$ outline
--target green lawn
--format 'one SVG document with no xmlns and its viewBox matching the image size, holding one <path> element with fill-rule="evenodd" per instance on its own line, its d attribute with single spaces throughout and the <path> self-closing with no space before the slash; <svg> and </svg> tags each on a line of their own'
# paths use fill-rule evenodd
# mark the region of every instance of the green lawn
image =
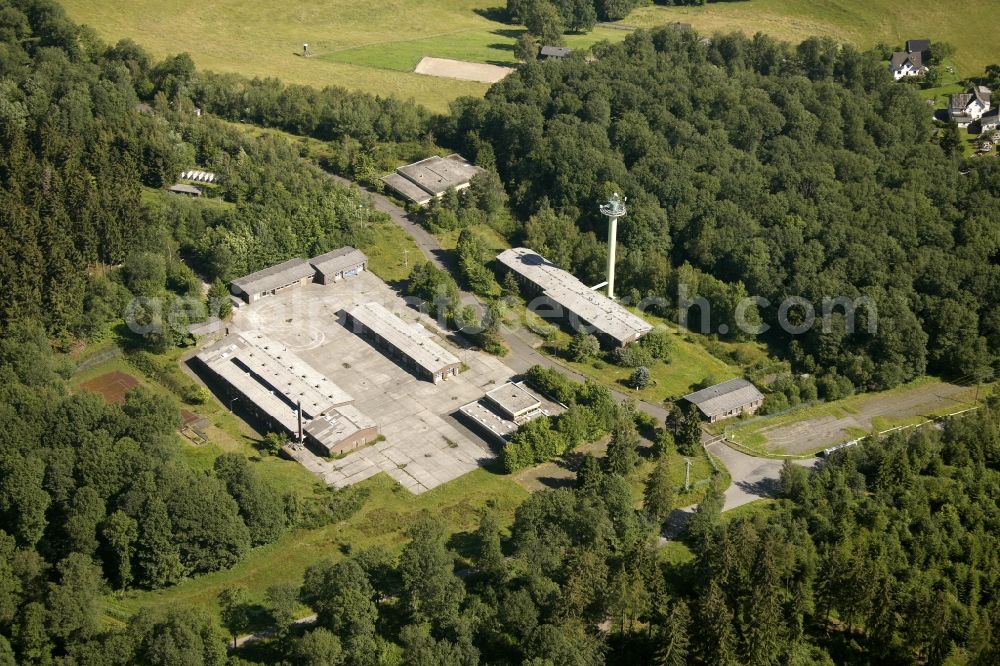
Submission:
<svg viewBox="0 0 1000 666">
<path fill-rule="evenodd" d="M 361 66 L 411 72 L 424 56 L 472 61 L 512 67 L 518 64 L 514 54 L 514 46 L 518 37 L 527 31 L 522 28 L 497 24 L 489 29 L 478 29 L 411 40 L 394 41 L 334 51 L 321 56 L 323 60 Z M 574 48 L 587 48 L 600 40 L 622 41 L 629 31 L 597 27 L 592 33 L 565 35 L 565 45 Z"/>
<path fill-rule="evenodd" d="M 621 22 L 632 26 L 649 27 L 677 21 L 688 23 L 703 33 L 741 31 L 751 36 L 758 31 L 789 42 L 798 42 L 811 35 L 821 35 L 852 43 L 863 50 L 879 42 L 901 46 L 908 39 L 928 38 L 948 42 L 956 47 L 954 61 L 965 75 L 979 74 L 988 64 L 1000 61 L 1000 30 L 969 30 L 970 26 L 996 26 L 1000 3 L 995 1 L 958 4 L 929 0 L 915 0 L 904 4 L 881 0 L 754 0 L 746 2 L 716 2 L 702 6 L 672 7 L 653 5 L 639 8 Z"/>
</svg>

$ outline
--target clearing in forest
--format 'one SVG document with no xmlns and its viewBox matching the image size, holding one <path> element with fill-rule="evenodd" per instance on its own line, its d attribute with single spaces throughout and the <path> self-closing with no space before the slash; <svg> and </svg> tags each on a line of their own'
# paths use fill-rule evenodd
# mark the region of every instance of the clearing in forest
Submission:
<svg viewBox="0 0 1000 666">
<path fill-rule="evenodd" d="M 976 387 L 965 387 L 930 378 L 926 378 L 892 390 L 873 394 L 862 394 L 834 402 L 812 405 L 783 414 L 757 417 L 725 427 L 726 436 L 738 444 L 758 452 L 772 454 L 811 454 L 833 445 L 863 436 L 875 430 L 880 432 L 892 427 L 916 424 L 932 418 L 974 407 Z M 987 394 L 987 389 L 980 389 L 980 398 Z"/>
</svg>

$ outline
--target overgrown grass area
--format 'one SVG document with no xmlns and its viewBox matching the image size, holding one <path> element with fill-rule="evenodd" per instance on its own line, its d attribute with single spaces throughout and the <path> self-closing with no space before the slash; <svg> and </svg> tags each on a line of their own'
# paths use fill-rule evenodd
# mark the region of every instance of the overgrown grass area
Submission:
<svg viewBox="0 0 1000 666">
<path fill-rule="evenodd" d="M 551 335 L 542 349 L 574 371 L 645 401 L 658 403 L 689 393 L 693 386 L 707 378 L 722 381 L 743 375 L 741 365 L 767 358 L 767 352 L 761 345 L 754 343 L 732 343 L 716 341 L 701 335 L 681 331 L 674 325 L 661 318 L 643 312 L 642 317 L 654 325 L 663 327 L 671 338 L 672 348 L 669 362 L 658 361 L 649 368 L 652 381 L 651 386 L 638 391 L 627 387 L 623 382 L 631 375 L 633 369 L 620 367 L 604 360 L 582 363 L 571 361 L 563 352 L 571 340 L 571 335 L 562 327 L 552 327 Z M 523 320 L 530 330 L 537 331 L 549 325 L 532 313 L 524 311 Z M 737 364 L 731 357 L 736 354 L 743 363 Z M 709 351 L 708 346 L 713 346 L 719 357 Z M 724 361 L 720 356 L 730 357 Z"/>
<path fill-rule="evenodd" d="M 422 260 L 422 254 L 411 236 L 389 219 L 374 222 L 368 227 L 370 233 L 365 242 L 360 244 L 360 249 L 369 257 L 369 269 L 385 282 L 392 284 L 407 279 L 414 263 Z"/>
<path fill-rule="evenodd" d="M 477 233 L 484 241 L 490 250 L 494 250 L 498 253 L 511 247 L 509 242 L 498 232 L 494 229 L 486 224 L 474 224 L 467 227 Z M 455 250 L 461 233 L 462 229 L 455 229 L 435 234 L 442 248 L 449 251 Z"/>
<path fill-rule="evenodd" d="M 750 2 L 716 2 L 701 6 L 670 7 L 655 5 L 640 7 L 621 22 L 636 27 L 650 27 L 676 21 L 690 24 L 702 33 L 741 31 L 749 35 L 761 32 L 795 44 L 812 35 L 828 36 L 867 49 L 879 42 L 901 46 L 908 39 L 925 38 L 952 43 L 957 49 L 953 60 L 967 76 L 982 72 L 986 65 L 1000 60 L 1000 33 L 996 30 L 970 31 L 969 26 L 996 25 L 998 8 L 995 2 L 970 3 L 959 5 L 932 0 L 917 0 L 904 4 L 881 0 L 754 0 Z"/>
<path fill-rule="evenodd" d="M 505 525 L 512 521 L 514 510 L 529 494 L 510 479 L 479 469 L 418 496 L 410 494 L 385 474 L 380 474 L 358 485 L 370 492 L 364 507 L 350 519 L 316 529 L 292 531 L 274 543 L 254 549 L 238 564 L 231 569 L 197 577 L 167 589 L 148 592 L 132 591 L 109 598 L 112 621 L 127 617 L 145 606 L 180 604 L 202 608 L 217 615 L 216 597 L 226 587 L 239 585 L 247 588 L 250 602 L 263 602 L 266 589 L 275 584 L 300 584 L 305 568 L 325 558 L 340 559 L 351 553 L 377 546 L 397 553 L 406 542 L 405 532 L 422 514 L 444 519 L 453 535 L 451 545 L 462 553 L 469 541 L 468 536 L 477 528 L 481 509 L 491 500 L 496 502 L 499 516 Z"/>
</svg>

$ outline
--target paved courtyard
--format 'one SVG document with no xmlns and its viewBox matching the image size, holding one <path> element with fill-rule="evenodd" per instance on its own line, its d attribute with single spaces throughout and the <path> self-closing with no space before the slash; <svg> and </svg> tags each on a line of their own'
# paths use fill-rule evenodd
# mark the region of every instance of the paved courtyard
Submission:
<svg viewBox="0 0 1000 666">
<path fill-rule="evenodd" d="M 406 305 L 386 284 L 369 272 L 332 285 L 309 284 L 239 308 L 233 322 L 237 330 L 259 329 L 283 344 L 353 396 L 357 407 L 377 422 L 385 439 L 335 460 L 325 459 L 300 446 L 285 447 L 288 453 L 328 483 L 342 488 L 384 471 L 416 495 L 471 471 L 494 456 L 485 442 L 455 422 L 454 415 L 459 407 L 507 380 L 515 373 L 493 356 L 458 347 L 444 339 L 434 322 Z M 416 378 L 346 327 L 336 313 L 359 303 L 377 300 L 406 322 L 418 323 L 438 335 L 440 342 L 458 356 L 468 369 L 451 379 L 436 385 Z"/>
</svg>

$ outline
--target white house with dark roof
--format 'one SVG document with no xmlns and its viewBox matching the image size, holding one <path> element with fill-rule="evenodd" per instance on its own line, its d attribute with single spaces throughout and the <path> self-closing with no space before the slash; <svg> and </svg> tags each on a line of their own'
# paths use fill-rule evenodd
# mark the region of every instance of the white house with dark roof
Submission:
<svg viewBox="0 0 1000 666">
<path fill-rule="evenodd" d="M 741 378 L 736 378 L 706 388 L 684 396 L 683 399 L 696 406 L 699 410 L 710 422 L 714 422 L 746 413 L 751 414 L 755 413 L 763 403 L 764 395 L 750 382 Z"/>
<path fill-rule="evenodd" d="M 981 132 L 985 133 L 1000 130 L 1000 107 L 994 106 L 979 118 Z"/>
<path fill-rule="evenodd" d="M 981 119 L 984 114 L 991 109 L 991 90 L 985 86 L 978 85 L 972 87 L 968 92 L 950 95 L 948 111 L 949 119 L 961 128 L 966 128 L 974 122 Z"/>
<path fill-rule="evenodd" d="M 889 66 L 889 70 L 897 81 L 907 77 L 923 75 L 929 70 L 924 64 L 922 53 L 918 51 L 915 52 L 894 52 L 891 57 Z"/>
</svg>

